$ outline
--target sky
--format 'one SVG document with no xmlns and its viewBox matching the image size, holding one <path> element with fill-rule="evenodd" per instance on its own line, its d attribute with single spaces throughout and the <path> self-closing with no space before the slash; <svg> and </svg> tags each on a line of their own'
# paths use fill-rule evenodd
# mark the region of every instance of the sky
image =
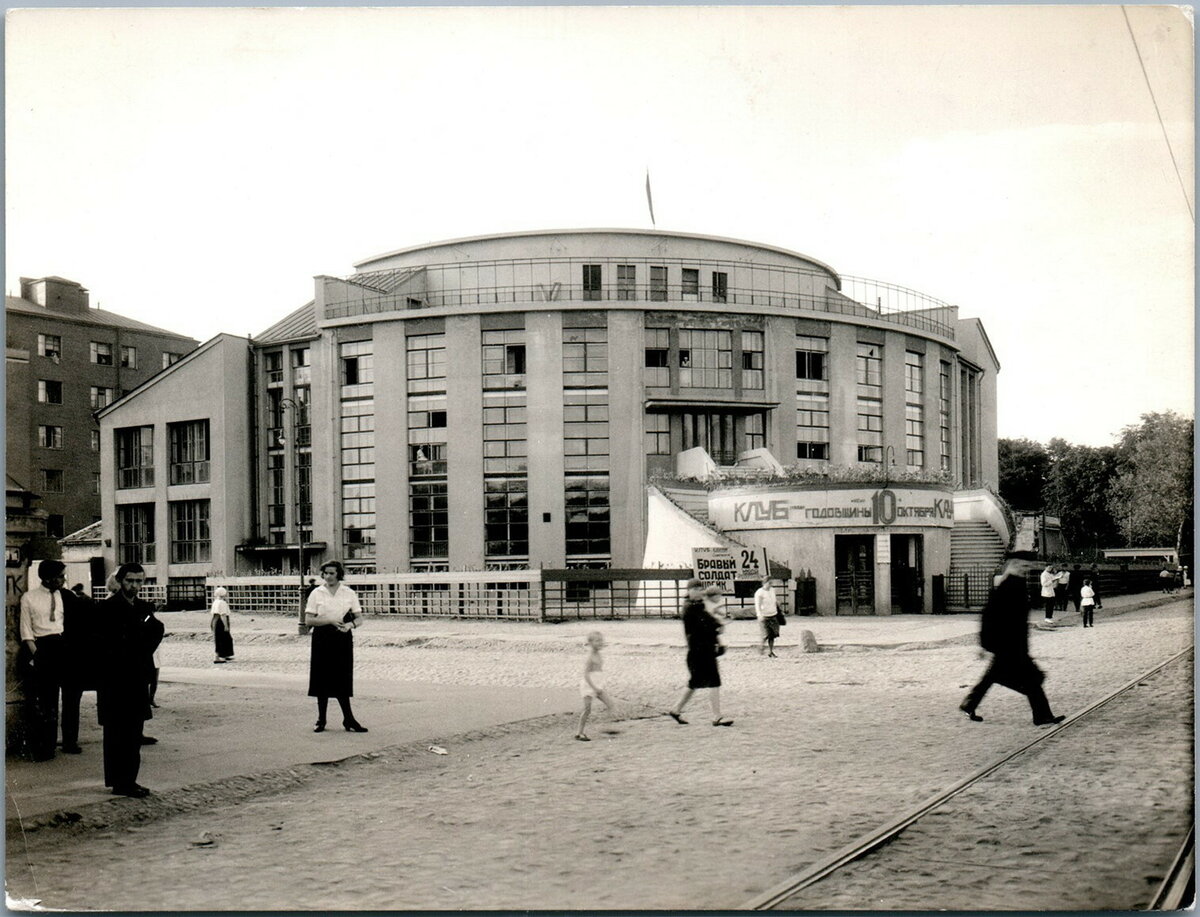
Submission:
<svg viewBox="0 0 1200 917">
<path fill-rule="evenodd" d="M 64 276 L 88 287 L 93 305 L 204 340 L 218 333 L 257 334 L 312 298 L 315 274 L 345 275 L 371 255 L 444 239 L 543 228 L 651 228 L 644 179 L 650 171 L 657 229 L 740 238 L 802 252 L 844 273 L 894 283 L 959 306 L 961 316 L 981 318 L 1000 360 L 998 435 L 1104 446 L 1147 411 L 1194 413 L 1194 115 L 1191 20 L 1175 7 L 1119 6 L 637 7 L 9 10 L 6 20 L 6 291 L 19 293 L 19 277 Z"/>
</svg>

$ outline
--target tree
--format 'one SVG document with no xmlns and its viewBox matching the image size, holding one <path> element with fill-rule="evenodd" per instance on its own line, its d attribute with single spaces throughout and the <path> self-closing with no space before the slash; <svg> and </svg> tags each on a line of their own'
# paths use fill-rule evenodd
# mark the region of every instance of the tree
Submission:
<svg viewBox="0 0 1200 917">
<path fill-rule="evenodd" d="M 1110 490 L 1117 473 L 1117 455 L 1114 447 L 1094 447 L 1071 444 L 1059 438 L 1051 439 L 1047 449 L 1049 467 L 1044 491 L 1047 511 L 1059 517 L 1063 534 L 1073 555 L 1094 553 L 1097 549 L 1117 544 L 1119 529 L 1110 511 Z"/>
<path fill-rule="evenodd" d="M 1002 439 L 998 440 L 999 464 L 999 489 L 1001 497 L 1014 509 L 1020 511 L 1040 511 L 1044 505 L 1044 489 L 1050 461 L 1047 451 L 1040 443 L 1025 438 L 1015 439 Z"/>
<path fill-rule="evenodd" d="M 1194 421 L 1172 412 L 1142 414 L 1141 423 L 1125 427 L 1116 448 L 1117 473 L 1108 490 L 1109 506 L 1128 545 L 1140 547 L 1171 546 L 1178 548 L 1190 540 L 1189 536 L 1194 517 L 1193 477 L 1194 471 Z"/>
</svg>

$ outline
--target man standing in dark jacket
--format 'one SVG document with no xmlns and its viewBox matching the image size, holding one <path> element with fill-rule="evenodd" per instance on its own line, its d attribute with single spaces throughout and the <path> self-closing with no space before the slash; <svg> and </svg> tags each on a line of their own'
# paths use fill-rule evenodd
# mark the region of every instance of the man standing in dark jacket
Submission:
<svg viewBox="0 0 1200 917">
<path fill-rule="evenodd" d="M 1018 553 L 1009 557 L 995 578 L 991 594 L 981 613 L 980 643 L 983 649 L 992 654 L 991 665 L 959 707 L 973 721 L 983 720 L 975 711 L 992 684 L 1002 685 L 1027 696 L 1035 725 L 1048 725 L 1060 722 L 1066 717 L 1054 715 L 1042 688 L 1044 675 L 1029 655 L 1028 640 L 1028 617 L 1030 606 L 1025 576 L 1032 565 Z"/>
<path fill-rule="evenodd" d="M 149 790 L 137 784 L 144 722 L 151 716 L 147 687 L 153 667 L 152 655 L 163 637 L 164 627 L 154 615 L 154 606 L 137 597 L 145 578 L 143 568 L 138 564 L 124 564 L 115 573 L 119 590 L 101 604 L 98 617 L 97 642 L 99 661 L 98 713 L 103 732 L 105 786 L 111 787 L 113 794 L 140 798 L 149 794 Z"/>
</svg>

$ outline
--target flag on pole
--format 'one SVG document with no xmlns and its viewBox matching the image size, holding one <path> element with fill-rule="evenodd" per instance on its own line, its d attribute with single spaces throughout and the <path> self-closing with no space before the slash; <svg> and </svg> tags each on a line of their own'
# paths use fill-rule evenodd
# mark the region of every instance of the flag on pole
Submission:
<svg viewBox="0 0 1200 917">
<path fill-rule="evenodd" d="M 647 168 L 646 175 L 646 195 L 652 224 L 656 229 L 656 224 L 654 215 L 649 172 Z"/>
</svg>

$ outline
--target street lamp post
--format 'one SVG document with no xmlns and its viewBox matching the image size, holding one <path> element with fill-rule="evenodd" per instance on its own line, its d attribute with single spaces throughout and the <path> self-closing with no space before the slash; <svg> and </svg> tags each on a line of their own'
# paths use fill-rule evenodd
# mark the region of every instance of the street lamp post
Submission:
<svg viewBox="0 0 1200 917">
<path fill-rule="evenodd" d="M 294 518 L 298 547 L 299 604 L 297 625 L 299 634 L 304 635 L 309 631 L 305 623 L 304 568 L 304 552 L 305 546 L 301 516 L 301 507 L 298 453 L 298 444 L 293 441 L 291 445 L 296 461 L 291 463 L 294 470 L 293 485 L 295 493 L 295 503 Z M 280 400 L 280 407 L 285 410 L 292 409 L 292 432 L 294 438 L 300 404 L 293 399 L 285 397 Z M 280 435 L 279 442 L 284 445 L 288 445 L 288 438 L 284 435 Z"/>
</svg>

